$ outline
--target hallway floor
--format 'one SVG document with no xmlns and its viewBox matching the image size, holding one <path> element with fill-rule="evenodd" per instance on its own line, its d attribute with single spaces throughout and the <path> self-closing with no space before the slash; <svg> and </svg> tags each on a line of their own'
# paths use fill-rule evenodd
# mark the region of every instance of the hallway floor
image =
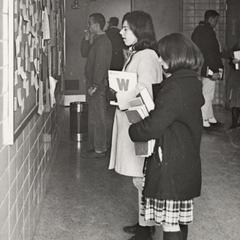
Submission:
<svg viewBox="0 0 240 240">
<path fill-rule="evenodd" d="M 62 140 L 60 143 L 57 158 L 53 164 L 46 195 L 42 206 L 39 223 L 35 235 L 34 240 L 127 240 L 130 236 L 122 231 L 122 226 L 133 224 L 137 221 L 137 193 L 132 183 L 131 178 L 118 175 L 113 171 L 108 171 L 108 159 L 85 159 L 80 157 L 80 153 L 84 150 L 84 142 L 79 143 L 71 141 L 69 137 L 68 108 L 65 107 L 62 122 Z M 240 240 L 240 234 L 240 129 L 233 131 L 227 130 L 229 123 L 229 113 L 221 109 L 217 109 L 217 115 L 220 120 L 225 123 L 224 128 L 217 131 L 203 132 L 201 151 L 202 159 L 203 181 L 202 193 L 201 197 L 195 200 L 195 218 L 193 223 L 189 228 L 189 240 Z M 159 226 L 153 240 L 162 240 L 161 229 Z"/>
</svg>

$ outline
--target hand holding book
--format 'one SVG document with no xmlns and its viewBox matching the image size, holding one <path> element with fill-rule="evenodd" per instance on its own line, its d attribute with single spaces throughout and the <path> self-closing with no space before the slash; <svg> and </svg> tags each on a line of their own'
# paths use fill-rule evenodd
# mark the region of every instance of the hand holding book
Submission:
<svg viewBox="0 0 240 240">
<path fill-rule="evenodd" d="M 129 102 L 129 106 L 130 106 L 126 112 L 125 112 L 129 122 L 132 123 L 136 123 L 142 120 L 146 117 L 149 116 L 149 111 L 153 110 L 154 108 L 154 102 L 153 102 L 151 97 L 147 90 L 148 89 L 142 89 L 144 90 L 140 91 L 139 96 L 131 99 Z M 135 152 L 137 156 L 142 156 L 146 157 L 151 155 L 153 151 L 155 143 L 155 139 L 153 139 L 147 142 L 134 142 Z"/>
<path fill-rule="evenodd" d="M 128 104 L 129 99 L 135 97 L 135 91 L 137 83 L 137 74 L 128 72 L 118 71 L 108 70 L 108 75 L 109 87 L 115 91 L 116 93 L 116 100 L 114 101 L 110 101 L 110 104 L 118 106 L 120 110 L 125 110 L 129 107 Z"/>
</svg>

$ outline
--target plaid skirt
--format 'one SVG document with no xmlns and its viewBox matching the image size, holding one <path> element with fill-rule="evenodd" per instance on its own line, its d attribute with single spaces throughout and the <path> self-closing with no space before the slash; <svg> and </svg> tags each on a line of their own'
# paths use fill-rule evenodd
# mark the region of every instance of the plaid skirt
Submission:
<svg viewBox="0 0 240 240">
<path fill-rule="evenodd" d="M 150 198 L 145 198 L 143 195 L 142 198 L 140 213 L 144 217 L 146 221 L 155 221 L 155 225 L 160 225 L 164 223 L 167 224 L 174 225 L 183 224 L 188 224 L 192 222 L 193 220 L 193 207 L 194 203 L 193 199 L 185 200 L 165 200 Z M 143 188 L 144 190 L 145 180 L 145 176 L 143 179 Z M 146 174 L 146 164 L 144 167 L 144 174 Z"/>
<path fill-rule="evenodd" d="M 164 223 L 172 225 L 184 224 L 188 224 L 192 222 L 193 220 L 193 199 L 189 200 L 180 201 L 174 200 L 161 200 L 149 198 L 143 198 L 143 206 L 141 214 L 143 215 L 146 221 L 147 221 L 151 220 L 156 222 L 154 223 L 160 225 Z"/>
</svg>

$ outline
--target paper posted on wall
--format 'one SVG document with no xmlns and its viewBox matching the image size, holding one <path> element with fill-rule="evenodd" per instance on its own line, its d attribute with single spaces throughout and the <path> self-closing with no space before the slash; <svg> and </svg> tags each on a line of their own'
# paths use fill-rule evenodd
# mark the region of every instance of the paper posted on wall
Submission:
<svg viewBox="0 0 240 240">
<path fill-rule="evenodd" d="M 238 59 L 239 61 L 240 59 L 240 50 L 236 51 L 234 51 L 233 54 L 234 54 L 234 58 Z"/>
<path fill-rule="evenodd" d="M 111 88 L 119 94 L 117 96 L 118 100 L 117 102 L 113 101 L 110 101 L 110 104 L 119 106 L 120 109 L 126 109 L 129 98 L 130 96 L 131 98 L 132 94 L 131 92 L 136 88 L 137 82 L 137 74 L 135 73 L 119 71 L 110 70 L 108 71 L 108 75 L 109 87 Z"/>
<path fill-rule="evenodd" d="M 240 61 L 240 50 L 236 51 L 234 51 L 233 54 L 234 54 L 234 58 Z M 239 62 L 235 63 L 235 69 L 238 70 L 239 70 Z"/>
</svg>

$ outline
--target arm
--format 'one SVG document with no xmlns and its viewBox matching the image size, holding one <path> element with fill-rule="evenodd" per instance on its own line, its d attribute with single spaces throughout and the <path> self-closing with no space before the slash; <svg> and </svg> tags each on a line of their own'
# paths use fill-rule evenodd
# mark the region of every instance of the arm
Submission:
<svg viewBox="0 0 240 240">
<path fill-rule="evenodd" d="M 137 87 L 132 90 L 125 92 L 119 92 L 117 93 L 117 97 L 120 109 L 124 109 L 127 108 L 127 104 L 126 104 L 129 100 L 133 98 L 144 88 L 146 88 L 151 96 L 152 96 L 152 84 L 155 83 L 162 81 L 161 68 L 160 64 L 155 56 L 147 54 L 142 54 L 141 52 L 142 55 L 135 56 L 139 58 L 134 59 L 135 55 L 132 60 L 132 61 L 136 61 L 138 65 L 137 66 L 136 70 L 135 70 L 137 74 Z"/>
<path fill-rule="evenodd" d="M 131 125 L 129 129 L 129 134 L 132 141 L 138 142 L 147 141 L 151 139 L 158 139 L 164 133 L 165 129 L 169 127 L 177 118 L 180 115 L 181 107 L 180 89 L 178 87 L 176 83 L 167 83 L 167 87 L 166 84 L 159 93 L 157 97 L 154 110 L 150 112 L 150 116 L 139 122 Z M 171 81 L 170 79 L 166 81 Z"/>
<path fill-rule="evenodd" d="M 147 54 L 145 58 L 145 56 L 142 57 L 141 61 L 140 61 L 137 69 L 138 81 L 138 89 L 139 91 L 143 89 L 144 88 L 146 88 L 152 97 L 152 84 L 154 83 L 158 83 L 162 81 L 162 69 L 157 59 L 157 62 L 154 58 L 150 58 Z M 159 70 L 160 72 L 160 77 L 159 74 Z"/>
<path fill-rule="evenodd" d="M 88 54 L 90 47 L 90 41 L 88 40 L 82 39 L 81 46 L 81 53 L 82 57 L 87 57 L 88 55 Z"/>
<path fill-rule="evenodd" d="M 95 46 L 96 51 L 95 56 L 95 65 L 93 71 L 93 87 L 99 88 L 103 83 L 104 85 L 104 81 L 107 76 L 107 70 L 109 69 L 111 60 L 111 46 L 109 41 L 109 45 L 108 42 L 99 41 L 97 44 L 99 45 L 97 46 Z"/>
</svg>

